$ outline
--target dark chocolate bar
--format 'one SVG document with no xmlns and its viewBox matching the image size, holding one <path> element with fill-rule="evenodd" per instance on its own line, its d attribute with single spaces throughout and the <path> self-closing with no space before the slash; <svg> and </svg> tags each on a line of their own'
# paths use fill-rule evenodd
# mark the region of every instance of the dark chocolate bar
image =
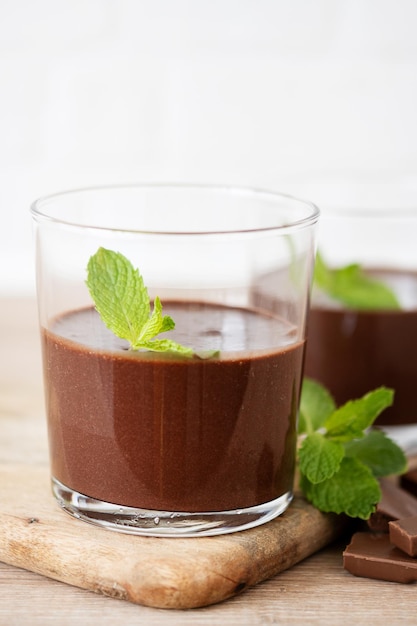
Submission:
<svg viewBox="0 0 417 626">
<path fill-rule="evenodd" d="M 417 580 L 417 560 L 407 555 L 399 549 L 392 545 L 388 534 L 377 534 L 369 532 L 358 532 L 353 535 L 351 542 L 343 553 L 343 564 L 345 569 L 356 576 L 402 583 L 410 583 Z"/>
<path fill-rule="evenodd" d="M 388 533 L 389 529 L 388 522 L 412 516 L 417 516 L 417 498 L 412 495 L 391 480 L 382 478 L 381 483 L 382 496 L 381 500 L 378 504 L 376 510 L 370 517 L 367 522 L 370 529 L 375 532 L 383 532 Z"/>
<path fill-rule="evenodd" d="M 400 486 L 408 492 L 417 497 L 417 469 L 414 469 L 401 476 L 400 481 Z"/>
<path fill-rule="evenodd" d="M 417 516 L 413 516 L 394 521 L 389 522 L 389 534 L 391 543 L 403 551 L 408 555 L 412 557 L 417 557 Z"/>
</svg>

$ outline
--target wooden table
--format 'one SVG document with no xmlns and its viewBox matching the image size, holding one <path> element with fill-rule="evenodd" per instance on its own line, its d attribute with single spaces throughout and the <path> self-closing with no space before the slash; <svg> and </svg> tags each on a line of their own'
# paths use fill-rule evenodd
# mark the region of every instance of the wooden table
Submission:
<svg viewBox="0 0 417 626">
<path fill-rule="evenodd" d="M 342 551 L 344 547 L 342 543 L 325 549 L 272 579 L 246 591 L 241 595 L 222 603 L 205 608 L 185 611 L 154 609 L 98 595 L 48 579 L 24 570 L 0 563 L 0 626 L 37 626 L 77 624 L 83 625 L 146 624 L 153 626 L 169 624 L 182 625 L 246 625 L 295 624 L 312 625 L 363 624 L 367 626 L 405 624 L 417 624 L 417 587 L 355 578 L 342 568 Z M 0 463 L 31 463 L 36 465 L 48 463 L 47 441 L 44 412 L 40 353 L 35 302 L 31 299 L 0 299 L 0 343 L 1 349 L 0 372 Z"/>
</svg>

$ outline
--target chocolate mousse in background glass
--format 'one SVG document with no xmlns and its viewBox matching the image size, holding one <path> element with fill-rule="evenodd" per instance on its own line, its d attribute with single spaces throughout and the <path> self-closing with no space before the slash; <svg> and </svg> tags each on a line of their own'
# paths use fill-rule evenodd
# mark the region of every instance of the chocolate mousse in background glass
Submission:
<svg viewBox="0 0 417 626">
<path fill-rule="evenodd" d="M 305 348 L 306 326 L 315 252 L 315 229 L 319 211 L 313 204 L 275 193 L 227 187 L 174 185 L 133 185 L 79 190 L 40 199 L 33 204 L 37 258 L 37 287 L 53 494 L 63 509 L 79 519 L 121 532 L 159 536 L 196 536 L 228 533 L 265 523 L 285 511 L 292 499 L 296 444 L 296 425 Z M 151 301 L 159 295 L 164 313 L 174 319 L 176 327 L 163 335 L 196 351 L 192 357 L 130 349 L 126 341 L 116 337 L 101 321 L 86 285 L 87 263 L 100 247 L 123 254 L 143 276 Z"/>
<path fill-rule="evenodd" d="M 414 447 L 417 441 L 416 430 L 409 425 L 417 423 L 417 203 L 413 206 L 404 202 L 392 203 L 389 207 L 372 205 L 371 194 L 362 207 L 358 205 L 347 208 L 331 208 L 323 203 L 318 232 L 318 250 L 329 267 L 338 268 L 358 262 L 368 274 L 386 283 L 396 295 L 399 305 L 399 309 L 368 309 L 350 308 L 326 295 L 317 288 L 313 287 L 308 333 L 308 347 L 306 353 L 305 374 L 327 386 L 339 404 L 358 397 L 382 385 L 393 388 L 395 392 L 393 406 L 383 412 L 376 423 L 387 427 L 391 434 L 400 436 L 402 445 Z M 388 203 L 388 194 L 380 203 Z"/>
</svg>

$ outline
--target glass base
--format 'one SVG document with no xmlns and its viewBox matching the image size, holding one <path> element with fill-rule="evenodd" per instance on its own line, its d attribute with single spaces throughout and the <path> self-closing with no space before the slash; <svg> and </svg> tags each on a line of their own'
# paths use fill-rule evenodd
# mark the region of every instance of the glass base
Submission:
<svg viewBox="0 0 417 626">
<path fill-rule="evenodd" d="M 257 506 L 228 511 L 210 512 L 197 512 L 191 513 L 148 510 L 117 505 L 94 499 L 79 493 L 65 486 L 52 477 L 52 491 L 60 506 L 68 513 L 76 518 L 97 526 L 118 532 L 140 535 L 159 537 L 193 537 L 218 535 L 231 533 L 251 528 L 266 523 L 283 513 L 289 505 L 293 496 L 292 492 L 288 492 L 274 500 Z"/>
</svg>

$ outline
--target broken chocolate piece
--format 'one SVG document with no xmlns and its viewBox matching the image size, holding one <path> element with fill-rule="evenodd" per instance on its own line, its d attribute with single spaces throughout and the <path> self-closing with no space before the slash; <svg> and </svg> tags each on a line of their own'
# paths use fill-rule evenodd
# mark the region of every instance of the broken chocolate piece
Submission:
<svg viewBox="0 0 417 626">
<path fill-rule="evenodd" d="M 414 469 L 401 476 L 400 480 L 400 484 L 403 489 L 415 496 L 417 496 L 417 469 Z"/>
<path fill-rule="evenodd" d="M 417 580 L 417 560 L 411 557 L 392 545 L 388 534 L 376 534 L 368 532 L 358 532 L 353 535 L 351 542 L 343 553 L 343 564 L 345 569 L 356 576 L 382 580 L 393 582 L 410 583 Z"/>
<path fill-rule="evenodd" d="M 389 522 L 389 534 L 391 543 L 412 557 L 417 557 L 417 516 L 413 516 L 394 521 Z"/>
<path fill-rule="evenodd" d="M 375 532 L 383 532 L 388 533 L 389 529 L 388 525 L 389 521 L 393 521 L 412 516 L 417 516 L 417 498 L 413 496 L 391 480 L 382 478 L 381 483 L 382 496 L 381 500 L 378 504 L 375 512 L 370 517 L 367 522 L 370 529 Z"/>
</svg>

